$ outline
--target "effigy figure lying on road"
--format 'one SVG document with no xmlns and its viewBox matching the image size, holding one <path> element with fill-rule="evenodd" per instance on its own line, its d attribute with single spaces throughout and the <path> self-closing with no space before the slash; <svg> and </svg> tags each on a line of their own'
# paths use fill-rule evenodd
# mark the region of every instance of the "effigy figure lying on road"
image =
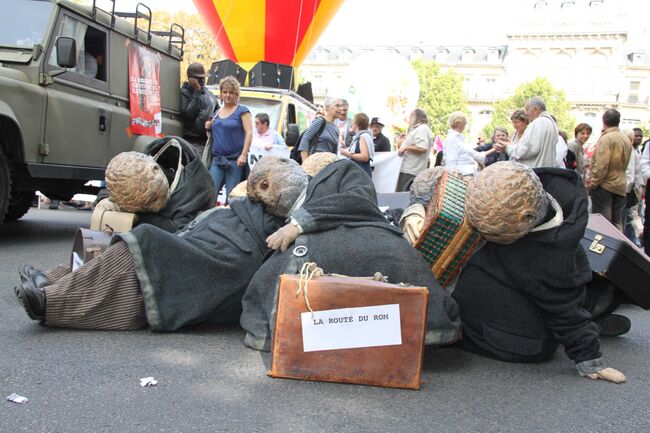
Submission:
<svg viewBox="0 0 650 433">
<path fill-rule="evenodd" d="M 429 288 L 429 297 L 425 344 L 436 345 L 450 344 L 460 339 L 458 311 L 457 305 L 435 279 L 426 262 L 403 237 L 400 229 L 389 224 L 377 205 L 376 193 L 371 180 L 356 164 L 348 160 L 333 161 L 336 157 L 322 153 L 310 156 L 304 163 L 305 170 L 313 176 L 304 192 L 304 202 L 291 213 L 291 221 L 268 238 L 268 245 L 277 251 L 265 262 L 254 276 L 242 301 L 243 309 L 241 324 L 246 332 L 245 345 L 258 350 L 270 350 L 271 337 L 274 329 L 275 309 L 278 290 L 278 276 L 282 274 L 297 274 L 304 264 L 314 262 L 325 272 L 355 277 L 372 275 L 378 272 L 388 277 L 388 282 L 396 284 L 401 282 Z M 248 181 L 249 192 L 253 198 L 266 201 L 267 190 L 257 187 L 261 181 L 252 175 Z"/>
<path fill-rule="evenodd" d="M 32 319 L 43 321 L 46 326 L 106 330 L 133 330 L 149 325 L 153 331 L 173 331 L 183 326 L 204 322 L 217 323 L 237 323 L 241 310 L 240 300 L 252 276 L 262 263 L 268 251 L 265 239 L 281 225 L 295 201 L 307 185 L 308 177 L 294 161 L 277 159 L 273 164 L 261 165 L 253 171 L 261 180 L 261 187 L 275 191 L 257 204 L 246 198 L 233 201 L 229 208 L 215 208 L 201 214 L 181 232 L 174 234 L 148 224 L 139 225 L 127 233 L 115 235 L 114 244 L 102 254 L 73 272 L 65 265 L 43 273 L 29 267 L 22 268 L 22 285 L 16 288 L 16 295 Z"/>
<path fill-rule="evenodd" d="M 93 329 L 130 330 L 149 325 L 153 331 L 173 331 L 183 326 L 202 322 L 217 323 L 237 323 L 244 308 L 241 324 L 247 332 L 247 345 L 260 349 L 267 347 L 278 277 L 283 273 L 296 273 L 299 259 L 289 251 L 277 251 L 268 260 L 269 266 L 262 266 L 269 247 L 284 250 L 302 232 L 296 243 L 310 249 L 300 260 L 315 260 L 328 271 L 359 277 L 379 271 L 393 281 L 428 287 L 431 294 L 427 319 L 427 342 L 434 344 L 452 343 L 460 337 L 457 305 L 434 279 L 424 260 L 401 236 L 401 231 L 388 223 L 377 207 L 374 188 L 368 176 L 352 162 L 344 160 L 331 164 L 306 164 L 306 169 L 315 176 L 309 183 L 306 172 L 292 160 L 265 157 L 256 164 L 247 182 L 248 198 L 231 202 L 231 209 L 217 209 L 203 213 L 177 236 L 148 225 L 139 226 L 127 233 L 116 235 L 117 242 L 102 254 L 74 272 L 40 272 L 30 268 L 24 269 L 22 285 L 16 288 L 16 293 L 30 317 L 51 326 Z M 291 217 L 291 222 L 276 231 L 283 218 Z M 258 269 L 258 273 L 251 283 L 243 300 L 244 291 Z M 395 260 L 395 253 L 404 260 Z"/>
<path fill-rule="evenodd" d="M 467 186 L 466 196 L 462 197 L 467 224 L 486 241 L 481 245 L 469 245 L 476 251 L 465 257 L 467 262 L 460 272 L 451 295 L 459 305 L 463 333 L 462 348 L 482 355 L 509 362 L 537 362 L 548 360 L 560 344 L 564 345 L 566 354 L 575 361 L 579 375 L 620 383 L 626 380 L 622 373 L 606 366 L 600 351 L 599 328 L 585 308 L 599 304 L 598 293 L 586 293 L 586 285 L 591 279 L 591 270 L 585 253 L 580 244 L 588 219 L 586 190 L 578 175 L 572 171 L 553 168 L 537 168 L 532 170 L 516 162 L 498 162 L 480 172 Z M 445 176 L 444 169 L 437 168 L 424 171 L 415 181 L 411 190 L 413 205 L 406 210 L 402 220 L 407 238 L 424 254 L 431 253 L 424 245 L 432 235 L 435 224 L 425 225 L 425 207 L 432 203 L 443 203 L 444 197 L 435 194 L 452 194 L 447 190 L 440 190 L 437 184 Z M 437 263 L 437 256 L 432 268 L 441 277 L 446 275 Z M 430 211 L 437 206 L 428 206 Z"/>
</svg>

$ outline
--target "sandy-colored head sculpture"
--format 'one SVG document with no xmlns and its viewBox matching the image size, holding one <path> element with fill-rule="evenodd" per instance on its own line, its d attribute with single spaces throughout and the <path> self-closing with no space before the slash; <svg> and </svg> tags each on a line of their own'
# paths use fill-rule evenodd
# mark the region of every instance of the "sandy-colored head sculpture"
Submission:
<svg viewBox="0 0 650 433">
<path fill-rule="evenodd" d="M 305 172 L 311 177 L 315 176 L 323 169 L 330 164 L 337 160 L 336 154 L 329 152 L 319 152 L 311 155 L 303 162 L 302 167 Z"/>
<path fill-rule="evenodd" d="M 290 159 L 273 157 L 264 157 L 257 162 L 251 171 L 247 184 L 247 194 L 251 200 L 263 203 L 267 212 L 280 217 L 287 217 L 293 205 L 307 187 L 308 177 L 306 173 L 296 161 Z"/>
<path fill-rule="evenodd" d="M 413 204 L 420 203 L 426 208 L 432 199 L 437 186 L 440 179 L 446 170 L 444 167 L 439 166 L 427 169 L 419 173 L 415 178 L 410 188 L 410 203 Z"/>
<path fill-rule="evenodd" d="M 514 162 L 499 162 L 489 166 L 478 174 L 468 188 L 465 205 L 466 215 L 470 224 L 481 233 L 482 237 L 489 241 L 501 244 L 509 244 L 528 234 L 534 227 L 540 223 L 546 214 L 549 203 L 548 198 L 539 179 L 533 170 L 522 164 Z"/>
<path fill-rule="evenodd" d="M 247 195 L 247 181 L 243 181 L 239 183 L 230 191 L 230 193 L 228 196 L 228 201 L 231 202 L 238 199 L 245 198 Z"/>
<path fill-rule="evenodd" d="M 151 156 L 131 151 L 133 152 L 123 152 L 114 157 L 109 163 L 106 169 L 105 178 L 111 201 L 118 205 L 121 210 L 131 212 L 157 212 L 166 206 L 169 196 L 169 184 L 161 168 Z"/>
</svg>

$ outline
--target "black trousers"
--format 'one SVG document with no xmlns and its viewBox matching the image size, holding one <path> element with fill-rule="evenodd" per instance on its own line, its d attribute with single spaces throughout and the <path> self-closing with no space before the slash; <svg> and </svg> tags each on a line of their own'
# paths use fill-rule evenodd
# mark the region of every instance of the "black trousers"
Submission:
<svg viewBox="0 0 650 433">
<path fill-rule="evenodd" d="M 643 238 L 645 254 L 650 256 L 650 178 L 646 184 L 645 205 L 645 213 Z"/>
</svg>

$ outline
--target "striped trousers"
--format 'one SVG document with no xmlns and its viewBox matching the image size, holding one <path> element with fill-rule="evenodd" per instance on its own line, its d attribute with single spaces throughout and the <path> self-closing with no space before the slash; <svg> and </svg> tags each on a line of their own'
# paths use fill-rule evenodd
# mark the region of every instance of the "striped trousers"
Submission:
<svg viewBox="0 0 650 433">
<path fill-rule="evenodd" d="M 132 257 L 126 243 L 120 242 L 110 247 L 101 255 L 88 262 L 72 273 L 68 265 L 60 265 L 47 271 L 46 274 L 54 284 L 44 287 L 46 298 L 46 326 L 85 329 L 110 330 L 134 330 L 146 326 L 144 302 Z"/>
</svg>

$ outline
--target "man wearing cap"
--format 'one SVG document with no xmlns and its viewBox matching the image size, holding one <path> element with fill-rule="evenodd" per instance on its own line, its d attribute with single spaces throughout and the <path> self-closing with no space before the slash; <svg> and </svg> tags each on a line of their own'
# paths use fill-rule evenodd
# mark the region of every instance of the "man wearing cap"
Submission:
<svg viewBox="0 0 650 433">
<path fill-rule="evenodd" d="M 191 63 L 187 70 L 188 81 L 184 82 L 181 88 L 181 107 L 182 137 L 192 144 L 201 157 L 207 138 L 205 126 L 206 121 L 209 120 L 214 111 L 217 104 L 216 98 L 210 91 L 205 88 L 205 67 L 200 63 Z"/>
<path fill-rule="evenodd" d="M 372 117 L 370 124 L 370 129 L 372 133 L 375 148 L 375 152 L 390 152 L 391 148 L 390 142 L 386 136 L 382 134 L 382 130 L 384 126 L 380 121 L 378 117 Z"/>
</svg>

